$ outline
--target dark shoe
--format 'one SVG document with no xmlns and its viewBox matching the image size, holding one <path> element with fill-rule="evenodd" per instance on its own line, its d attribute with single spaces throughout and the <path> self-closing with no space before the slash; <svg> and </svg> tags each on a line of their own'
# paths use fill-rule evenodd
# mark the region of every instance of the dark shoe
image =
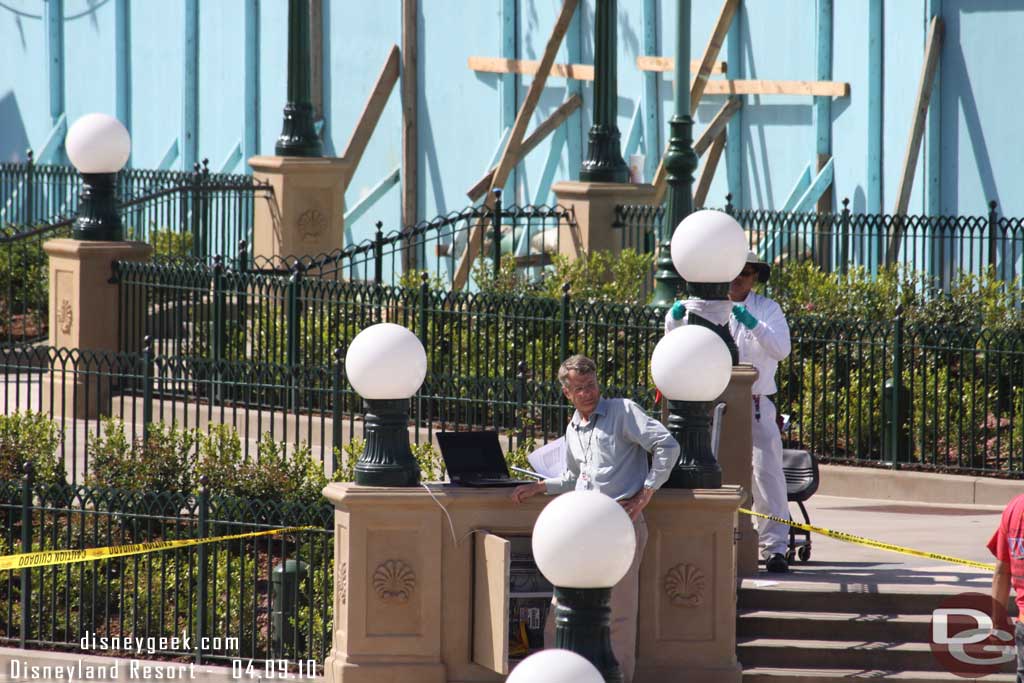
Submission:
<svg viewBox="0 0 1024 683">
<path fill-rule="evenodd" d="M 766 561 L 765 565 L 766 571 L 773 573 L 784 573 L 788 572 L 788 563 L 784 555 L 780 553 L 774 553 Z"/>
</svg>

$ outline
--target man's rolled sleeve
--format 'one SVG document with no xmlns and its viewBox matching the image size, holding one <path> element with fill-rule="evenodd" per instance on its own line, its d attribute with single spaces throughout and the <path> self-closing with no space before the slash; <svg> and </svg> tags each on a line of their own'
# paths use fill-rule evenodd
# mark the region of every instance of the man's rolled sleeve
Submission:
<svg viewBox="0 0 1024 683">
<path fill-rule="evenodd" d="M 549 478 L 542 480 L 546 487 L 546 495 L 557 495 L 571 491 L 575 489 L 577 479 L 579 475 L 579 464 L 572 456 L 569 448 L 565 447 L 565 469 L 559 477 Z M 565 438 L 568 439 L 568 433 Z"/>
<path fill-rule="evenodd" d="M 680 454 L 680 447 L 669 431 L 657 420 L 648 415 L 632 401 L 627 401 L 629 417 L 624 426 L 626 436 L 639 445 L 651 455 L 651 465 L 644 483 L 644 487 L 658 489 L 667 482 Z"/>
</svg>

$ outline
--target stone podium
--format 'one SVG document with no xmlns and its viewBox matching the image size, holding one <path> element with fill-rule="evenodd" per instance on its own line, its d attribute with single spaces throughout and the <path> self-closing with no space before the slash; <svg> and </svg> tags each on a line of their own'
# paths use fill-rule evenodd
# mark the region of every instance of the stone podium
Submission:
<svg viewBox="0 0 1024 683">
<path fill-rule="evenodd" d="M 573 234 L 568 225 L 562 225 L 559 240 L 560 254 L 574 258 L 581 253 L 592 253 L 596 251 L 609 251 L 616 254 L 621 251 L 623 240 L 623 230 L 615 227 L 615 206 L 623 205 L 653 204 L 656 192 L 653 185 L 620 183 L 568 181 L 561 181 L 551 187 L 560 205 L 574 208 L 579 234 Z"/>
<path fill-rule="evenodd" d="M 328 683 L 446 683 L 503 680 L 508 671 L 508 618 L 511 541 L 530 537 L 536 517 L 551 498 L 537 495 L 519 506 L 511 501 L 508 488 L 473 489 L 440 484 L 406 488 L 378 488 L 336 483 L 328 485 L 323 493 L 335 506 L 334 634 L 324 676 Z M 650 535 L 640 574 L 639 648 L 636 683 L 658 683 L 672 677 L 700 683 L 740 683 L 741 670 L 735 655 L 735 577 L 733 535 L 736 512 L 745 494 L 736 486 L 713 490 L 659 490 L 645 513 Z"/>
</svg>

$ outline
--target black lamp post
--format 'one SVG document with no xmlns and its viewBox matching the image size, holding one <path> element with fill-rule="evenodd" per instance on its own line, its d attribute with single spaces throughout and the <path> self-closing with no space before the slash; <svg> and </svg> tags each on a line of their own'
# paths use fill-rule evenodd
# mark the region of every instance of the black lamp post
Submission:
<svg viewBox="0 0 1024 683">
<path fill-rule="evenodd" d="M 275 147 L 276 156 L 322 157 L 322 143 L 315 131 L 314 120 L 314 109 L 311 101 L 310 32 L 309 0 L 288 0 L 288 67 L 287 100 L 283 113 L 283 129 Z"/>
<path fill-rule="evenodd" d="M 392 323 L 378 323 L 363 330 L 353 339 L 345 358 L 345 368 L 349 382 L 364 399 L 364 425 L 365 447 L 355 466 L 355 481 L 358 485 L 407 487 L 419 485 L 420 470 L 409 445 L 408 422 L 410 399 L 420 387 L 426 375 L 426 355 L 420 340 L 408 329 Z"/>
<path fill-rule="evenodd" d="M 617 0 L 596 0 L 595 9 L 594 72 L 594 118 L 589 133 L 587 158 L 582 163 L 580 177 L 581 181 L 625 183 L 629 176 L 629 169 L 621 154 L 620 143 L 620 133 L 617 127 Z"/>
<path fill-rule="evenodd" d="M 92 113 L 79 118 L 69 129 L 64 145 L 69 158 L 81 175 L 82 183 L 76 217 L 72 232 L 73 239 L 99 241 L 123 241 L 123 228 L 118 209 L 117 192 L 117 175 L 127 161 L 131 148 L 130 136 L 125 127 L 115 118 L 106 114 Z"/>
<path fill-rule="evenodd" d="M 690 57 L 690 0 L 678 0 L 678 21 L 675 63 L 675 102 L 674 115 L 670 122 L 670 143 L 663 162 L 667 174 L 668 200 L 659 238 L 659 252 L 656 264 L 654 306 L 671 306 L 682 290 L 683 280 L 674 267 L 670 253 L 670 240 L 677 225 L 693 211 L 693 199 L 692 195 L 693 175 L 698 165 L 698 158 L 693 149 L 693 120 L 691 114 L 689 61 Z"/>
<path fill-rule="evenodd" d="M 610 605 L 611 590 L 627 573 L 635 557 L 636 537 L 632 522 L 621 506 L 606 495 L 593 491 L 574 491 L 559 496 L 546 506 L 536 521 L 532 538 L 533 555 L 538 567 L 555 588 L 555 647 L 575 652 L 591 662 L 607 683 L 620 683 L 623 679 L 622 671 L 612 651 L 610 635 L 611 610 Z"/>
</svg>

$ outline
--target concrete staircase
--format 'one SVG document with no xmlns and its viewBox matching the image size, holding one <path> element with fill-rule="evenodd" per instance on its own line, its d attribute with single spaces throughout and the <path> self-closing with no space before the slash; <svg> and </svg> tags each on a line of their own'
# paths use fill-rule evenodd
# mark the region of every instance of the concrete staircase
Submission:
<svg viewBox="0 0 1024 683">
<path fill-rule="evenodd" d="M 743 683 L 833 683 L 837 679 L 859 679 L 933 682 L 966 680 L 945 670 L 930 650 L 931 614 L 943 597 L 965 590 L 964 586 L 907 583 L 895 585 L 869 583 L 845 586 L 846 592 L 827 582 L 800 581 L 792 574 L 777 583 L 765 580 L 745 580 L 739 592 L 737 626 L 737 655 L 744 668 Z M 997 673 L 985 676 L 981 681 L 1015 682 L 1014 664 L 1010 661 Z"/>
</svg>

